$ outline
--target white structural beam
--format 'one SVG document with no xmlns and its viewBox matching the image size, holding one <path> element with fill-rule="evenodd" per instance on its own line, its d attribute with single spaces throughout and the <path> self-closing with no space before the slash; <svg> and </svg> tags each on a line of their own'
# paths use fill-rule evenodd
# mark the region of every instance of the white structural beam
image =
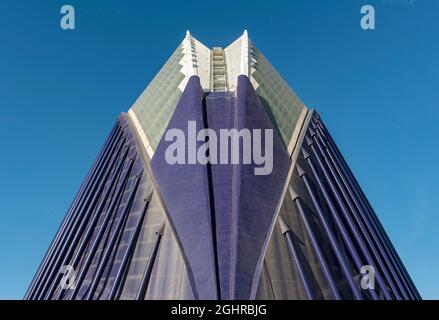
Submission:
<svg viewBox="0 0 439 320">
<path fill-rule="evenodd" d="M 191 35 L 188 30 L 184 39 L 182 43 L 182 50 L 183 56 L 179 63 L 182 67 L 179 71 L 184 74 L 185 77 L 179 85 L 178 88 L 183 92 L 190 77 L 197 74 L 197 72 L 195 46 L 192 39 Z"/>
<path fill-rule="evenodd" d="M 184 90 L 188 81 L 191 76 L 196 75 L 200 77 L 201 86 L 205 89 L 209 89 L 210 81 L 210 50 L 200 42 L 193 37 L 188 30 L 184 39 L 182 43 L 182 50 L 183 56 L 179 63 L 182 67 L 180 72 L 184 74 L 185 78 L 181 82 L 178 87 L 182 92 Z"/>
<path fill-rule="evenodd" d="M 249 71 L 250 67 L 249 54 L 249 40 L 247 30 L 243 30 L 245 31 L 241 37 L 241 55 L 240 60 L 241 58 L 240 69 L 240 75 L 245 75 L 248 77 L 250 76 Z"/>
</svg>

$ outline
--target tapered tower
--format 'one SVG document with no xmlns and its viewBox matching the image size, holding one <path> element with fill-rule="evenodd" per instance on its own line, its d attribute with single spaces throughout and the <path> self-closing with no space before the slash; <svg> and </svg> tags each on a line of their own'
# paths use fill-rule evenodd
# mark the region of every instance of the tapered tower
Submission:
<svg viewBox="0 0 439 320">
<path fill-rule="evenodd" d="M 355 299 L 421 299 L 419 294 L 372 208 L 318 113 L 307 108 L 249 39 L 247 32 L 227 47 L 208 48 L 187 32 L 185 38 L 127 113 L 121 114 L 67 213 L 26 294 L 25 299 Z M 175 145 L 181 137 L 183 144 Z"/>
</svg>

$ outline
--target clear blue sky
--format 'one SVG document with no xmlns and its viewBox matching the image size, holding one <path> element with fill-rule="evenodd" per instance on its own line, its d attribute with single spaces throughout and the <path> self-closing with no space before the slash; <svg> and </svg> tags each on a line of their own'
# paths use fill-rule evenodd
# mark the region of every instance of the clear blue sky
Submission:
<svg viewBox="0 0 439 320">
<path fill-rule="evenodd" d="M 227 45 L 247 29 L 251 38 L 307 105 L 319 111 L 372 203 L 413 279 L 424 298 L 439 298 L 439 143 L 439 1 L 433 0 L 232 1 L 124 1 L 0 1 L 0 298 L 21 298 L 28 285 L 79 186 L 119 113 L 128 109 L 183 38 L 187 28 L 202 42 L 211 45 Z M 75 5 L 77 30 L 61 31 L 59 9 L 64 4 Z M 376 31 L 363 31 L 360 27 L 360 9 L 363 4 L 373 4 L 376 11 Z"/>
</svg>

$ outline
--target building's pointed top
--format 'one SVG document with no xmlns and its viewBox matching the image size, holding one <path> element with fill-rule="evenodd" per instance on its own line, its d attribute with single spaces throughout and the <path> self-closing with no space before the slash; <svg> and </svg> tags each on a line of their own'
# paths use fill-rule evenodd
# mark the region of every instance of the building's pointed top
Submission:
<svg viewBox="0 0 439 320">
<path fill-rule="evenodd" d="M 165 129 L 168 120 L 177 103 L 178 99 L 166 99 L 162 102 L 156 99 L 157 95 L 169 96 L 177 97 L 182 94 L 191 76 L 198 76 L 203 90 L 207 92 L 214 91 L 214 78 L 222 84 L 216 88 L 223 88 L 231 92 L 236 92 L 238 85 L 238 79 L 240 75 L 247 77 L 255 90 L 273 116 L 273 124 L 278 128 L 284 142 L 291 154 L 301 127 L 298 123 L 302 123 L 307 109 L 258 49 L 254 45 L 249 38 L 249 33 L 247 29 L 241 28 L 239 37 L 223 49 L 217 51 L 219 59 L 214 59 L 212 50 L 197 39 L 195 34 L 192 34 L 190 30 L 180 30 L 186 34 L 173 54 L 173 58 L 167 61 L 166 68 L 162 68 L 159 77 L 154 77 L 154 85 L 148 86 L 133 106 L 135 112 L 141 118 L 139 122 L 142 126 L 149 121 L 148 116 L 139 109 L 150 110 L 147 114 L 155 114 L 164 108 L 168 111 L 165 117 L 159 117 L 164 121 L 160 125 L 161 130 L 143 128 L 147 147 L 153 149 L 157 147 L 158 139 Z M 277 99 L 273 92 L 282 92 L 286 99 Z M 166 83 L 166 89 L 158 83 Z M 288 120 L 284 119 L 284 114 L 288 114 Z"/>
<path fill-rule="evenodd" d="M 249 42 L 247 30 L 244 30 L 243 34 L 241 37 L 241 54 L 240 73 L 241 75 L 245 75 L 249 77 L 250 75 L 249 71 L 250 71 L 249 49 Z"/>
<path fill-rule="evenodd" d="M 182 50 L 183 56 L 179 62 L 181 66 L 180 72 L 184 74 L 185 78 L 181 81 L 179 85 L 179 89 L 183 92 L 189 78 L 194 75 L 197 75 L 196 62 L 196 53 L 195 49 L 192 44 L 192 38 L 188 29 L 182 43 Z"/>
</svg>

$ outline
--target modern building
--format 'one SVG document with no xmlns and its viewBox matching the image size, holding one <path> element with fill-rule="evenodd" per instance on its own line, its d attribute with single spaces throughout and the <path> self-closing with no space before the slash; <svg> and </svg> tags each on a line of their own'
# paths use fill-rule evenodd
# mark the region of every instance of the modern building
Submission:
<svg viewBox="0 0 439 320">
<path fill-rule="evenodd" d="M 306 107 L 251 41 L 246 32 L 226 48 L 208 48 L 188 33 L 185 38 L 127 113 L 121 114 L 73 202 L 26 294 L 25 299 L 330 299 L 421 299 L 418 292 L 386 233 L 318 113 Z M 231 161 L 232 150 L 224 156 L 225 161 L 203 163 L 190 160 L 191 143 L 187 141 L 186 163 L 170 164 L 167 154 L 172 143 L 167 134 L 172 129 L 178 129 L 187 137 L 191 135 L 188 123 L 194 124 L 198 130 L 209 128 L 214 134 L 226 129 L 272 132 L 272 140 L 264 139 L 260 148 L 271 145 L 272 166 L 269 174 L 254 174 L 261 164 L 253 157 L 249 163 Z M 211 147 L 221 144 L 210 137 L 191 144 L 197 150 L 207 144 Z M 239 155 L 245 157 L 244 138 L 240 136 Z"/>
</svg>

